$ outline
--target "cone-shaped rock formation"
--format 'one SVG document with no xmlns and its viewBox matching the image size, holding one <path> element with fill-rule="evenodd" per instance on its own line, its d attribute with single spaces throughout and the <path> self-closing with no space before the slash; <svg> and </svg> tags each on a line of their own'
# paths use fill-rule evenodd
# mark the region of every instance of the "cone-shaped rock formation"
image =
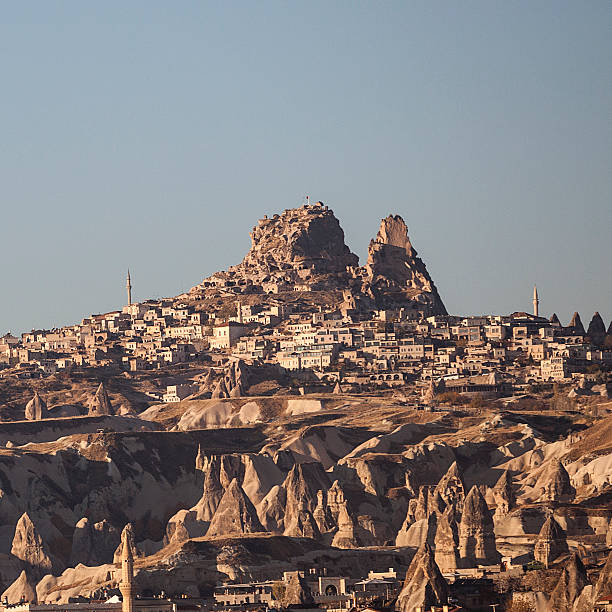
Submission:
<svg viewBox="0 0 612 612">
<path fill-rule="evenodd" d="M 104 384 L 105 383 L 101 382 L 96 392 L 89 405 L 89 416 L 108 415 L 113 414 L 113 409 Z"/>
<path fill-rule="evenodd" d="M 563 555 L 568 554 L 569 551 L 565 532 L 551 514 L 547 519 L 541 529 L 535 544 L 534 551 L 534 558 L 548 568 L 556 559 Z"/>
<path fill-rule="evenodd" d="M 215 512 L 206 535 L 208 537 L 238 533 L 242 534 L 258 532 L 264 531 L 258 517 L 254 506 L 236 479 L 234 478 L 225 492 Z"/>
<path fill-rule="evenodd" d="M 477 565 L 491 565 L 499 562 L 500 556 L 496 548 L 495 538 L 492 515 L 478 487 L 473 485 L 465 500 L 459 531 L 459 544 L 461 560 L 464 567 L 473 567 Z"/>
<path fill-rule="evenodd" d="M 48 414 L 47 405 L 41 397 L 37 391 L 35 391 L 33 398 L 28 402 L 25 408 L 25 419 L 30 420 L 39 420 L 43 419 L 48 418 Z"/>
<path fill-rule="evenodd" d="M 403 612 L 412 612 L 418 607 L 425 610 L 432 606 L 443 605 L 447 603 L 448 595 L 448 586 L 436 563 L 430 546 L 426 544 L 419 549 L 408 568 L 403 586 L 396 603 L 396 610 Z"/>
</svg>

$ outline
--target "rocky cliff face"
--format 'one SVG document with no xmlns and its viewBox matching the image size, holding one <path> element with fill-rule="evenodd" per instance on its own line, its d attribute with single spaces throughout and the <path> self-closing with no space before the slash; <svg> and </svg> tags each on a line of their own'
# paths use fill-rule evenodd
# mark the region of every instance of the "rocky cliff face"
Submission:
<svg viewBox="0 0 612 612">
<path fill-rule="evenodd" d="M 459 553 L 459 541 L 458 528 L 455 511 L 453 506 L 448 506 L 444 512 L 438 523 L 434 544 L 435 548 L 435 561 L 442 571 L 446 571 L 453 570 L 459 567 L 460 562 Z"/>
<path fill-rule="evenodd" d="M 571 612 L 573 605 L 589 582 L 585 568 L 577 553 L 573 553 L 563 570 L 559 579 L 555 587 L 551 593 L 549 604 L 549 609 L 553 612 Z"/>
<path fill-rule="evenodd" d="M 381 221 L 381 226 L 375 239 L 369 245 L 366 269 L 367 286 L 379 306 L 386 307 L 402 305 L 414 300 L 429 305 L 433 314 L 446 314 L 446 310 L 435 286 L 423 262 L 418 256 L 410 241 L 404 220 L 398 215 L 390 215 Z"/>
<path fill-rule="evenodd" d="M 538 536 L 534 549 L 534 556 L 535 560 L 541 562 L 546 568 L 559 557 L 569 552 L 565 532 L 551 514 L 544 524 Z"/>
<path fill-rule="evenodd" d="M 69 564 L 75 566 L 80 563 L 89 566 L 99 565 L 112 562 L 113 554 L 119 543 L 120 536 L 117 530 L 105 520 L 93 524 L 88 518 L 84 517 L 76 524 L 73 536 L 71 553 Z"/>
<path fill-rule="evenodd" d="M 411 612 L 418 608 L 427 609 L 431 606 L 446 605 L 448 596 L 448 586 L 435 561 L 430 545 L 426 544 L 418 550 L 407 571 L 403 587 L 397 599 L 396 610 L 403 612 Z"/>
<path fill-rule="evenodd" d="M 40 420 L 48 417 L 48 411 L 47 406 L 45 402 L 41 397 L 37 391 L 36 391 L 32 399 L 28 403 L 25 408 L 25 418 L 28 420 Z"/>
<path fill-rule="evenodd" d="M 282 214 L 260 220 L 251 233 L 251 248 L 241 263 L 221 272 L 217 272 L 192 289 L 192 296 L 220 287 L 232 287 L 244 291 L 283 292 L 306 288 L 310 290 L 335 290 L 343 292 L 343 302 L 338 304 L 341 310 L 381 308 L 415 308 L 433 314 L 446 314 L 446 309 L 423 262 L 417 255 L 408 237 L 406 224 L 399 215 L 391 215 L 382 220 L 377 236 L 370 242 L 367 265 L 361 269 L 358 265 L 358 257 L 345 245 L 343 232 L 338 220 L 327 206 L 318 203 L 286 210 Z M 229 393 L 220 383 L 216 393 Z"/>
<path fill-rule="evenodd" d="M 486 565 L 491 565 L 499 562 L 500 556 L 496 548 L 496 544 L 491 513 L 478 487 L 474 485 L 465 499 L 464 508 L 459 530 L 459 545 L 462 562 L 466 567 L 472 567 L 479 564 Z"/>
<path fill-rule="evenodd" d="M 282 214 L 260 220 L 250 234 L 252 243 L 249 251 L 241 263 L 211 277 L 208 281 L 214 283 L 230 278 L 260 285 L 268 283 L 304 283 L 320 281 L 326 275 L 337 275 L 341 279 L 346 277 L 348 267 L 358 267 L 358 257 L 351 252 L 344 242 L 344 233 L 337 219 L 329 208 L 321 203 L 306 205 L 296 209 L 287 209 Z"/>
<path fill-rule="evenodd" d="M 235 478 L 229 485 L 222 498 L 215 512 L 206 535 L 212 537 L 220 535 L 235 534 L 244 534 L 258 532 L 263 532 L 264 530 L 258 518 L 255 508 Z"/>
<path fill-rule="evenodd" d="M 49 551 L 38 531 L 33 523 L 27 513 L 24 513 L 19 520 L 16 527 L 11 550 L 11 554 L 25 562 L 31 570 L 32 574 L 40 576 L 51 571 L 53 564 Z"/>
</svg>

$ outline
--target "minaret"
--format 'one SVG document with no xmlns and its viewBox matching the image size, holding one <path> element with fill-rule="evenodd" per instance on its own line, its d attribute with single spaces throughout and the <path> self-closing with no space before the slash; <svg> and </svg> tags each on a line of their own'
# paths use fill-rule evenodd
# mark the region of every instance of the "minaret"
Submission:
<svg viewBox="0 0 612 612">
<path fill-rule="evenodd" d="M 123 599 L 122 604 L 122 612 L 133 612 L 133 579 L 134 575 L 133 566 L 134 563 L 131 525 L 127 525 L 123 530 L 121 540 L 122 545 L 121 558 L 122 573 L 121 580 L 119 587 Z"/>
<path fill-rule="evenodd" d="M 132 289 L 130 273 L 129 268 L 127 272 L 127 277 L 126 286 L 128 302 L 128 306 L 132 306 L 131 288 Z"/>
<path fill-rule="evenodd" d="M 533 301 L 533 312 L 534 316 L 538 317 L 539 315 L 539 302 L 537 288 L 534 284 Z"/>
</svg>

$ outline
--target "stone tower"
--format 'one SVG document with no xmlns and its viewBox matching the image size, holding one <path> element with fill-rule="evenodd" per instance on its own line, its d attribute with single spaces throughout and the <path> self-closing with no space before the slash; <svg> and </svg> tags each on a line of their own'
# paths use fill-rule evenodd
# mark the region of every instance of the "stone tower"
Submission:
<svg viewBox="0 0 612 612">
<path fill-rule="evenodd" d="M 122 612 L 133 612 L 133 586 L 134 570 L 133 566 L 134 562 L 132 534 L 131 525 L 128 524 L 123 530 L 121 538 L 121 580 L 119 584 L 119 588 L 122 595 Z"/>
<path fill-rule="evenodd" d="M 535 317 L 539 316 L 539 300 L 538 295 L 537 288 L 534 284 L 533 299 L 533 313 Z"/>
<path fill-rule="evenodd" d="M 130 272 L 128 268 L 127 275 L 126 286 L 127 294 L 128 306 L 132 306 L 132 299 L 131 292 L 132 288 L 131 281 Z"/>
</svg>

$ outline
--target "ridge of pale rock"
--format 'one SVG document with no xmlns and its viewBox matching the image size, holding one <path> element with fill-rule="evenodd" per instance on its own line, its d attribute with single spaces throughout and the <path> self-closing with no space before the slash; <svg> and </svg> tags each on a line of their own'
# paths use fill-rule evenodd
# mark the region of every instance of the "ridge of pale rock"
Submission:
<svg viewBox="0 0 612 612">
<path fill-rule="evenodd" d="M 224 494 L 213 516 L 208 530 L 205 536 L 210 537 L 235 533 L 245 534 L 249 533 L 262 532 L 264 529 L 260 522 L 254 505 L 244 492 L 236 479 L 233 479 Z"/>
<path fill-rule="evenodd" d="M 466 567 L 472 567 L 476 565 L 492 565 L 498 563 L 500 559 L 496 546 L 492 515 L 478 486 L 474 485 L 469 492 L 465 500 L 459 531 L 459 549 L 462 562 Z"/>
<path fill-rule="evenodd" d="M 411 612 L 418 608 L 425 610 L 430 607 L 446 604 L 448 599 L 448 586 L 435 560 L 430 545 L 425 543 L 417 552 L 407 570 L 403 586 L 397 598 L 396 607 L 397 612 Z"/>
</svg>

